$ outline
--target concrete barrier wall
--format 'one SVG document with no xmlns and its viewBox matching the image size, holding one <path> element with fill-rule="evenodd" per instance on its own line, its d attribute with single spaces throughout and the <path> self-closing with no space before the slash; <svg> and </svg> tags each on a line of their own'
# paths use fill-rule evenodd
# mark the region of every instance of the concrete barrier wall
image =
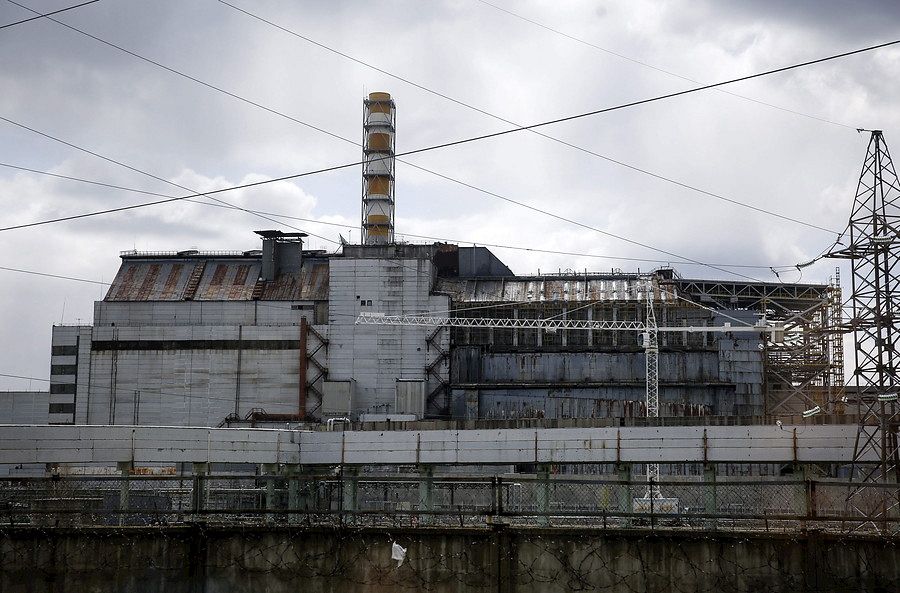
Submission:
<svg viewBox="0 0 900 593">
<path fill-rule="evenodd" d="M 220 529 L 194 526 L 66 530 L 61 528 L 0 528 L 0 592 L 9 593 L 38 591 L 75 593 L 86 592 L 148 593 L 321 592 L 374 592 L 426 590 L 442 593 L 491 591 L 529 593 L 600 589 L 612 593 L 690 591 L 726 592 L 895 591 L 900 587 L 900 538 L 830 536 L 810 532 L 790 535 L 721 533 L 700 535 L 685 532 L 514 528 L 510 527 L 442 529 L 409 528 L 373 529 Z M 408 550 L 402 565 L 391 559 L 391 545 L 395 541 Z"/>
</svg>

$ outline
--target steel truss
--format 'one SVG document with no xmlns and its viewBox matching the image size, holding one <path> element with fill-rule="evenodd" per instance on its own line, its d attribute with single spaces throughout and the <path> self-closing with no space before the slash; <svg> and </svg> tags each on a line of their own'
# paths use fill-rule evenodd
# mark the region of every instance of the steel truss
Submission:
<svg viewBox="0 0 900 593">
<path fill-rule="evenodd" d="M 423 315 L 383 315 L 375 313 L 361 313 L 357 318 L 356 323 L 363 325 L 429 326 L 438 326 L 472 328 L 478 327 L 487 328 L 505 328 L 563 330 L 569 329 L 578 330 L 640 331 L 644 329 L 644 323 L 640 321 L 598 321 L 563 319 L 551 319 L 456 317 Z M 680 332 L 685 328 L 677 328 Z"/>
<path fill-rule="evenodd" d="M 839 284 L 816 285 L 676 279 L 671 281 L 678 292 L 695 301 L 715 308 L 754 311 L 769 324 L 781 324 L 785 331 L 785 339 L 781 341 L 770 340 L 765 343 L 765 379 L 764 392 L 766 413 L 770 415 L 797 415 L 817 405 L 829 412 L 830 402 L 839 401 L 838 391 L 843 387 L 842 339 L 839 325 L 841 297 Z"/>
<path fill-rule="evenodd" d="M 883 500 L 873 506 L 865 495 L 865 484 L 875 482 L 896 482 L 898 478 L 897 395 L 900 385 L 898 350 L 900 346 L 900 268 L 900 184 L 881 130 L 874 130 L 871 134 L 849 222 L 849 245 L 844 249 L 830 253 L 829 257 L 850 259 L 852 270 L 852 316 L 845 329 L 854 333 L 855 398 L 860 421 L 856 440 L 851 478 L 858 485 L 849 489 L 847 500 L 848 505 L 874 522 L 895 514 L 898 501 L 897 492 L 890 502 Z M 873 456 L 880 460 L 876 465 L 861 465 L 862 459 Z"/>
</svg>

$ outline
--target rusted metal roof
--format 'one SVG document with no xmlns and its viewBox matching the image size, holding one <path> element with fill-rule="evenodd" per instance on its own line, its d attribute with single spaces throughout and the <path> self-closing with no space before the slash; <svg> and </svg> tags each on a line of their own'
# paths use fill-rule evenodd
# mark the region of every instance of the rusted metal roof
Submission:
<svg viewBox="0 0 900 593">
<path fill-rule="evenodd" d="M 259 257 L 249 256 L 245 257 L 125 257 L 119 270 L 104 300 L 109 301 L 178 301 L 187 299 L 202 301 L 222 301 L 251 300 L 259 277 L 261 263 Z M 305 259 L 299 272 L 281 274 L 275 281 L 265 282 L 259 300 L 326 300 L 328 296 L 328 260 L 319 258 Z M 190 277 L 194 270 L 201 272 L 195 291 L 187 295 Z"/>
</svg>

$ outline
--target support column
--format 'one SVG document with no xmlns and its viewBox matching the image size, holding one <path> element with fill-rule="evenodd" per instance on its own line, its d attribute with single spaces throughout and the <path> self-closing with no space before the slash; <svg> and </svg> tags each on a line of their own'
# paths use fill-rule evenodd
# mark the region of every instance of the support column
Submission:
<svg viewBox="0 0 900 593">
<path fill-rule="evenodd" d="M 512 329 L 512 338 L 513 346 L 518 346 L 519 342 L 519 330 L 517 326 Z M 519 311 L 516 307 L 513 311 L 513 318 L 518 321 L 519 318 Z"/>
<path fill-rule="evenodd" d="M 618 345 L 618 336 L 619 332 L 611 331 L 611 337 L 612 345 L 614 346 Z M 612 307 L 612 321 L 618 321 L 618 307 Z"/>
<path fill-rule="evenodd" d="M 713 514 L 717 512 L 717 500 L 716 473 L 715 464 L 708 463 L 704 465 L 703 481 L 704 487 L 704 513 L 709 514 Z M 709 527 L 715 526 L 716 519 L 707 519 L 704 523 Z"/>
<path fill-rule="evenodd" d="M 805 518 L 814 515 L 813 506 L 812 493 L 809 487 L 810 481 L 813 474 L 808 464 L 795 463 L 793 469 L 793 474 L 795 478 L 799 478 L 799 483 L 796 487 L 794 493 L 795 500 L 793 505 L 795 509 L 799 508 L 801 515 Z M 807 527 L 806 521 L 802 520 L 800 524 L 802 530 Z"/>
<path fill-rule="evenodd" d="M 209 463 L 192 463 L 193 480 L 192 487 L 192 512 L 197 515 L 203 512 L 207 502 L 207 482 L 209 471 Z"/>
<path fill-rule="evenodd" d="M 622 483 L 617 487 L 618 493 L 618 511 L 625 513 L 629 513 L 633 512 L 633 506 L 631 488 L 630 484 L 632 480 L 632 467 L 630 463 L 617 463 L 616 469 L 618 480 Z M 625 518 L 623 522 L 626 527 L 631 524 L 631 518 Z"/>
<path fill-rule="evenodd" d="M 300 493 L 301 485 L 301 480 L 299 476 L 300 470 L 300 465 L 291 464 L 284 467 L 284 473 L 287 479 L 288 499 L 287 503 L 288 515 L 288 523 L 294 524 L 300 522 L 300 516 L 299 511 L 301 507 L 301 497 Z"/>
<path fill-rule="evenodd" d="M 265 507 L 267 511 L 273 511 L 277 508 L 276 501 L 276 477 L 278 473 L 278 464 L 262 464 L 260 473 L 265 479 L 265 490 L 266 494 Z M 266 513 L 266 522 L 270 524 L 275 522 L 275 513 Z"/>
<path fill-rule="evenodd" d="M 551 494 L 550 473 L 550 465 L 546 464 L 539 464 L 537 467 L 537 472 L 536 499 L 538 511 L 540 514 L 537 518 L 537 524 L 544 526 L 549 525 L 549 518 Z"/>
<path fill-rule="evenodd" d="M 594 334 L 593 329 L 587 330 L 587 343 L 588 347 L 593 347 L 593 338 Z M 594 307 L 592 306 L 587 309 L 587 321 L 593 321 L 594 317 Z"/>
<path fill-rule="evenodd" d="M 129 508 L 130 482 L 130 476 L 133 469 L 133 462 L 118 462 L 117 468 L 121 476 L 119 510 L 123 512 L 118 516 L 118 525 L 124 525 L 126 516 L 125 513 Z"/>
<path fill-rule="evenodd" d="M 567 345 L 568 330 L 561 330 L 561 344 L 564 348 Z M 568 308 L 563 306 L 562 314 L 562 318 L 564 321 L 568 319 Z"/>
<path fill-rule="evenodd" d="M 352 518 L 357 508 L 358 469 L 354 466 L 344 466 L 341 473 L 342 477 L 342 505 L 341 507 L 342 513 L 349 513 Z"/>
<path fill-rule="evenodd" d="M 425 512 L 418 517 L 421 524 L 430 524 L 434 522 L 434 516 L 430 514 L 434 509 L 434 501 L 433 466 L 427 465 L 423 465 L 418 467 L 419 477 L 418 487 L 419 497 L 418 509 Z"/>
</svg>

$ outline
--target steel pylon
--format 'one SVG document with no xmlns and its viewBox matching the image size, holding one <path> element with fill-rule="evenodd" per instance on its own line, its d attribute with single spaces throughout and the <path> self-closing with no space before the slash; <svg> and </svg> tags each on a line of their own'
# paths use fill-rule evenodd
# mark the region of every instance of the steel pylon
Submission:
<svg viewBox="0 0 900 593">
<path fill-rule="evenodd" d="M 654 287 L 652 277 L 647 281 L 646 302 L 646 309 L 645 330 L 643 335 L 646 371 L 646 416 L 654 418 L 659 416 L 659 377 L 658 366 L 659 350 L 658 329 L 654 309 Z M 661 494 L 657 482 L 659 478 L 659 463 L 647 463 L 647 471 L 648 489 L 647 498 L 660 498 Z"/>
<path fill-rule="evenodd" d="M 855 403 L 859 419 L 851 476 L 854 485 L 848 491 L 847 503 L 868 521 L 876 522 L 896 510 L 898 499 L 898 488 L 866 488 L 877 483 L 896 483 L 898 478 L 897 417 L 897 395 L 900 389 L 900 264 L 900 184 L 881 130 L 874 130 L 871 135 L 848 226 L 849 245 L 829 256 L 850 259 L 852 270 L 852 313 L 846 328 L 854 334 L 855 394 L 847 393 L 848 404 Z"/>
</svg>

